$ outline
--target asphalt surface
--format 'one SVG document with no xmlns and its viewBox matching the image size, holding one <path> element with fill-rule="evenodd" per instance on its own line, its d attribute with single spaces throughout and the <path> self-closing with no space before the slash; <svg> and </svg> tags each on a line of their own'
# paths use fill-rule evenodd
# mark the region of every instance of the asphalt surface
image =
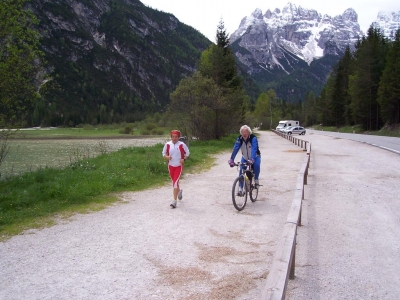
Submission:
<svg viewBox="0 0 400 300">
<path fill-rule="evenodd" d="M 302 219 L 303 225 L 298 229 L 296 256 L 296 278 L 289 281 L 286 299 L 388 299 L 393 300 L 400 299 L 400 227 L 400 155 L 379 147 L 375 141 L 368 145 L 365 139 L 361 142 L 349 140 L 347 135 L 307 130 L 307 135 L 301 138 L 312 142 L 312 150 L 309 173 L 303 204 Z M 399 139 L 385 138 L 391 145 L 398 144 Z M 361 140 L 360 135 L 349 135 L 357 138 Z"/>
<path fill-rule="evenodd" d="M 309 129 L 307 129 L 308 134 L 319 134 L 351 140 L 356 141 L 378 147 L 395 153 L 400 154 L 400 138 L 395 137 L 375 136 L 377 135 L 358 134 L 344 133 L 325 131 L 320 131 Z"/>
</svg>

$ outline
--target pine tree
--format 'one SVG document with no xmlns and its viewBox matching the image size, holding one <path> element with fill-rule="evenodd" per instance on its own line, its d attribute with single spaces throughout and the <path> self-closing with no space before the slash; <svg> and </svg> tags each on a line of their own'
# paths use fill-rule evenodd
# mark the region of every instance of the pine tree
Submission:
<svg viewBox="0 0 400 300">
<path fill-rule="evenodd" d="M 18 125 L 21 126 L 28 121 L 27 114 L 31 110 L 36 97 L 35 93 L 37 85 L 35 81 L 36 76 L 40 69 L 38 61 L 42 54 L 39 50 L 39 34 L 31 27 L 38 22 L 31 11 L 23 10 L 24 0 L 3 0 L 0 6 L 0 128 Z"/>
<path fill-rule="evenodd" d="M 221 48 L 226 50 L 227 52 L 230 50 L 229 45 L 230 47 L 230 42 L 228 34 L 226 33 L 225 26 L 223 20 L 220 20 L 220 21 L 217 27 L 216 40 L 216 42 L 217 46 Z"/>
<path fill-rule="evenodd" d="M 355 124 L 361 124 L 364 129 L 371 130 L 375 130 L 380 128 L 382 122 L 379 113 L 379 106 L 377 100 L 379 83 L 385 63 L 384 59 L 387 51 L 387 42 L 380 30 L 371 26 L 368 31 L 367 37 L 362 40 L 356 52 L 355 59 L 354 70 L 353 74 L 349 77 L 349 93 L 351 97 L 351 107 L 353 119 Z"/>
<path fill-rule="evenodd" d="M 212 45 L 202 53 L 198 68 L 202 75 L 208 77 L 213 78 L 218 85 L 224 88 L 242 88 L 242 83 L 237 71 L 235 57 L 230 47 L 230 43 L 229 38 L 225 30 L 223 21 L 221 20 L 218 26 L 216 35 L 217 41 L 217 45 Z"/>
<path fill-rule="evenodd" d="M 266 124 L 266 120 L 267 118 L 270 114 L 270 100 L 266 93 L 264 92 L 265 93 L 261 93 L 255 105 L 254 114 L 255 117 L 258 122 Z"/>
<path fill-rule="evenodd" d="M 334 125 L 334 119 L 332 116 L 331 104 L 333 101 L 333 92 L 335 84 L 336 76 L 336 72 L 334 69 L 328 78 L 326 83 L 317 100 L 316 111 L 317 117 L 317 121 L 327 126 L 331 126 Z"/>
<path fill-rule="evenodd" d="M 386 65 L 383 71 L 378 91 L 379 98 L 378 99 L 381 109 L 381 115 L 385 123 L 394 124 L 400 123 L 400 30 L 398 30 L 395 36 L 395 40 L 391 44 L 386 57 Z"/>
<path fill-rule="evenodd" d="M 351 122 L 350 97 L 348 89 L 349 89 L 349 76 L 352 71 L 352 64 L 353 58 L 349 47 L 346 48 L 344 55 L 340 60 L 335 68 L 335 79 L 333 85 L 331 102 L 329 107 L 331 111 L 333 124 L 337 127 L 345 125 L 349 125 Z"/>
<path fill-rule="evenodd" d="M 225 30 L 223 21 L 221 20 L 218 26 L 216 35 L 217 43 L 212 45 L 202 53 L 198 66 L 198 70 L 203 77 L 210 78 L 214 81 L 221 90 L 227 104 L 224 108 L 215 110 L 216 117 L 215 122 L 215 138 L 217 139 L 232 131 L 236 132 L 239 125 L 243 122 L 244 116 L 244 108 L 248 98 L 242 86 L 242 82 L 237 71 L 235 57 L 230 47 L 230 43 L 228 35 Z"/>
<path fill-rule="evenodd" d="M 303 116 L 302 121 L 303 119 L 302 125 L 307 126 L 312 125 L 317 123 L 316 105 L 316 98 L 313 92 L 309 92 L 306 96 L 305 100 L 303 104 Z"/>
</svg>

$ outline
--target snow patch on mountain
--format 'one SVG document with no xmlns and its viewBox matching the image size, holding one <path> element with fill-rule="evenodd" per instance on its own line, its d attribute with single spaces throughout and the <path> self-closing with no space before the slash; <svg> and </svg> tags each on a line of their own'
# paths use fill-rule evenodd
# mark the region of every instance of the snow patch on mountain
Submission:
<svg viewBox="0 0 400 300">
<path fill-rule="evenodd" d="M 279 52 L 281 47 L 305 61 L 309 64 L 316 58 L 320 58 L 326 54 L 325 45 L 328 41 L 333 41 L 340 50 L 344 50 L 347 45 L 352 46 L 362 34 L 358 21 L 358 14 L 351 8 L 347 9 L 344 13 L 333 18 L 327 15 L 322 15 L 315 10 L 301 7 L 291 3 L 289 3 L 281 10 L 277 8 L 272 11 L 268 9 L 264 15 L 260 8 L 255 9 L 251 15 L 243 18 L 238 28 L 230 37 L 231 44 L 239 39 L 239 45 L 253 53 L 256 59 L 260 64 L 273 66 L 274 65 L 281 65 L 276 63 L 276 59 L 282 56 Z M 264 55 L 256 54 L 261 49 L 265 50 Z M 268 56 L 270 61 L 265 62 Z"/>
<path fill-rule="evenodd" d="M 372 24 L 373 27 L 381 29 L 386 37 L 394 41 L 396 32 L 400 29 L 400 11 L 396 12 L 388 12 L 380 11 L 377 16 L 377 19 Z"/>
</svg>

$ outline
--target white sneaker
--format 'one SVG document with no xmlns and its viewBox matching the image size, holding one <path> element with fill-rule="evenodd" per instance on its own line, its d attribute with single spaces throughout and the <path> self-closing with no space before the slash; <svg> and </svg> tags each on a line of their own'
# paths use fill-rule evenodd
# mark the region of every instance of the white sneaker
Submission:
<svg viewBox="0 0 400 300">
<path fill-rule="evenodd" d="M 181 194 L 183 194 L 183 190 L 181 189 L 180 188 L 178 195 L 178 199 L 181 200 L 182 200 L 183 195 Z"/>
<path fill-rule="evenodd" d="M 176 208 L 177 204 L 177 201 L 175 200 L 173 200 L 170 205 L 172 208 Z"/>
<path fill-rule="evenodd" d="M 255 180 L 255 189 L 258 189 L 259 185 L 259 180 Z"/>
</svg>

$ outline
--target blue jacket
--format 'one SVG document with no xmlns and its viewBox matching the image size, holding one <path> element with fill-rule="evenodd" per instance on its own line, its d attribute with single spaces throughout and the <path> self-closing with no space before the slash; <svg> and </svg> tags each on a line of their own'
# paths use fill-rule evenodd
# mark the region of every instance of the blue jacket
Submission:
<svg viewBox="0 0 400 300">
<path fill-rule="evenodd" d="M 234 160 L 239 150 L 241 149 L 243 157 L 247 160 L 251 159 L 255 160 L 255 158 L 261 154 L 258 146 L 258 142 L 257 137 L 253 134 L 251 134 L 247 140 L 245 142 L 241 135 L 237 138 L 233 147 L 232 156 L 231 154 L 231 159 Z"/>
</svg>

